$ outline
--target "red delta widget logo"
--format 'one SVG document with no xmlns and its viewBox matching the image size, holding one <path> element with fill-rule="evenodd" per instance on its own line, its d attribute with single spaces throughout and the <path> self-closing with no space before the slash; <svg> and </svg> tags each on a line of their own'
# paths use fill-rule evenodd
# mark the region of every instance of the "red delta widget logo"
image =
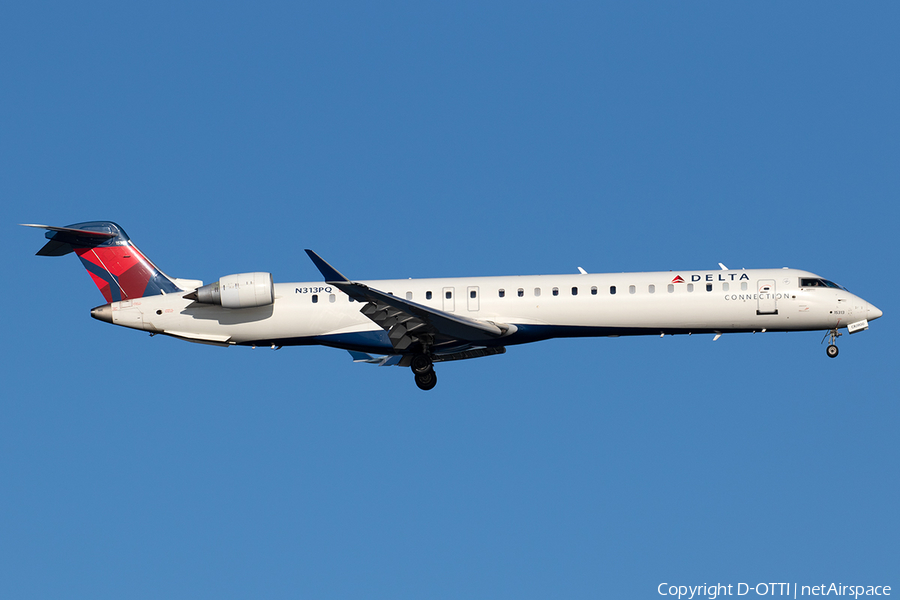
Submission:
<svg viewBox="0 0 900 600">
<path fill-rule="evenodd" d="M 751 277 L 746 273 L 740 273 L 740 277 L 737 272 L 731 273 L 730 271 L 716 274 L 710 273 L 704 275 L 696 274 L 692 274 L 690 277 L 691 282 L 705 281 L 709 282 L 718 281 L 722 282 L 735 281 L 749 281 Z M 674 284 L 681 283 L 685 283 L 685 279 L 682 276 L 678 275 L 670 282 Z"/>
</svg>

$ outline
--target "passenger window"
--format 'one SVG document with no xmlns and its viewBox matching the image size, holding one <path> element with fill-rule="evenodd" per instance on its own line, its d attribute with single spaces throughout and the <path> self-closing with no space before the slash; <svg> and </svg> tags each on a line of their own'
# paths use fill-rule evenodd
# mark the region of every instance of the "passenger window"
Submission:
<svg viewBox="0 0 900 600">
<path fill-rule="evenodd" d="M 500 298 L 504 298 L 505 296 L 505 291 L 504 289 L 500 289 L 498 292 L 498 294 Z"/>
<path fill-rule="evenodd" d="M 706 285 L 706 291 L 709 292 L 713 291 L 713 284 L 709 283 L 707 284 Z"/>
<path fill-rule="evenodd" d="M 408 291 L 407 293 L 406 291 L 406 299 L 408 300 L 412 300 L 413 298 L 413 293 Z"/>
<path fill-rule="evenodd" d="M 693 283 L 689 283 L 688 285 L 687 283 L 687 290 L 688 292 L 692 292 L 694 291 L 694 287 Z"/>
<path fill-rule="evenodd" d="M 629 293 L 631 294 L 635 294 L 636 292 L 636 288 L 634 285 L 630 285 L 632 286 L 629 286 Z"/>
<path fill-rule="evenodd" d="M 611 295 L 615 295 L 617 291 L 616 288 L 616 286 L 610 286 L 609 291 Z"/>
<path fill-rule="evenodd" d="M 648 292 L 652 294 L 655 293 L 655 285 L 651 284 L 648 287 Z"/>
<path fill-rule="evenodd" d="M 598 291 L 597 287 L 596 286 L 592 286 L 591 289 L 591 294 L 593 295 L 597 295 Z"/>
<path fill-rule="evenodd" d="M 573 296 L 577 296 L 578 292 L 578 288 L 576 287 L 572 287 L 571 291 Z"/>
<path fill-rule="evenodd" d="M 558 296 L 559 292 L 558 288 L 554 287 L 552 290 L 552 295 L 554 296 Z"/>
<path fill-rule="evenodd" d="M 741 289 L 742 291 L 746 291 L 747 289 L 747 285 L 748 285 L 746 281 L 742 282 L 741 283 Z"/>
<path fill-rule="evenodd" d="M 336 300 L 336 295 L 334 294 L 330 294 L 329 297 L 329 301 L 330 303 L 334 303 Z"/>
<path fill-rule="evenodd" d="M 524 297 L 524 290 L 523 288 L 519 288 L 517 291 L 517 296 L 520 297 Z"/>
<path fill-rule="evenodd" d="M 312 303 L 317 303 L 318 301 L 318 295 L 314 294 L 313 296 L 312 294 Z"/>
<path fill-rule="evenodd" d="M 723 283 L 723 291 L 729 291 L 729 283 L 725 282 L 727 283 Z"/>
<path fill-rule="evenodd" d="M 536 288 L 535 287 L 534 292 L 535 297 L 540 297 L 541 293 L 541 288 Z"/>
<path fill-rule="evenodd" d="M 431 300 L 432 298 L 432 292 L 430 291 L 426 291 L 426 300 Z"/>
</svg>

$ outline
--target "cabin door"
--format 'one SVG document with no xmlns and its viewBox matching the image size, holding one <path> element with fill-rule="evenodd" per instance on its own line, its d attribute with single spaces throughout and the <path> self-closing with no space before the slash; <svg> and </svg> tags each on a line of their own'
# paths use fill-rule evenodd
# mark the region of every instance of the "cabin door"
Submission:
<svg viewBox="0 0 900 600">
<path fill-rule="evenodd" d="M 778 314 L 776 300 L 776 281 L 771 279 L 769 280 L 759 280 L 757 284 L 758 290 L 758 306 L 757 315 L 769 315 Z"/>
<path fill-rule="evenodd" d="M 470 286 L 467 290 L 467 301 L 468 305 L 467 307 L 469 311 L 479 311 L 479 288 L 476 286 Z"/>
<path fill-rule="evenodd" d="M 445 287 L 442 292 L 443 296 L 443 303 L 442 307 L 444 311 L 449 312 L 453 312 L 455 309 L 454 287 Z"/>
</svg>

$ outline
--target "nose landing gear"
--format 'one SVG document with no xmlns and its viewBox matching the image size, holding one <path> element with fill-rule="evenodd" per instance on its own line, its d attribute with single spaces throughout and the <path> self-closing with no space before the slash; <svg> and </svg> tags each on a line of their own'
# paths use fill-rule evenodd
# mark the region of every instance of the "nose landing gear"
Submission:
<svg viewBox="0 0 900 600">
<path fill-rule="evenodd" d="M 437 383 L 437 378 L 431 358 L 425 354 L 418 354 L 413 357 L 410 366 L 414 374 L 416 385 L 422 390 L 427 391 L 433 389 Z"/>
<path fill-rule="evenodd" d="M 825 337 L 822 341 L 824 342 L 826 337 L 831 337 L 830 343 L 826 350 L 827 356 L 831 358 L 837 357 L 839 353 L 839 350 L 835 343 L 837 338 L 843 334 L 837 330 L 839 329 L 833 329 L 828 332 Z"/>
</svg>

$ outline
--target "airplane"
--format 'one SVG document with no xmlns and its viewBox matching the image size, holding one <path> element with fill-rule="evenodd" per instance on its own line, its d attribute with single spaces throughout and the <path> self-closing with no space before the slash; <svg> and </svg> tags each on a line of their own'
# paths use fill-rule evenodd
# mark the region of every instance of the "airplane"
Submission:
<svg viewBox="0 0 900 600">
<path fill-rule="evenodd" d="M 589 274 L 579 267 L 579 274 L 358 281 L 348 279 L 312 250 L 305 250 L 324 281 L 275 284 L 269 272 L 231 274 L 205 286 L 201 280 L 171 278 L 163 273 L 134 245 L 122 227 L 110 221 L 92 221 L 60 227 L 32 224 L 23 225 L 45 230 L 46 243 L 36 255 L 61 256 L 75 252 L 108 303 L 91 309 L 91 316 L 100 321 L 202 344 L 280 348 L 284 346 L 320 345 L 348 350 L 355 362 L 411 368 L 418 388 L 430 391 L 437 383 L 434 363 L 504 354 L 509 346 L 556 338 L 694 334 L 713 334 L 716 341 L 724 333 L 753 332 L 826 331 L 828 357 L 838 356 L 836 340 L 845 328 L 850 335 L 867 329 L 869 322 L 882 316 L 882 311 L 839 285 L 812 273 L 791 268 L 732 270 L 719 263 L 719 270 L 706 270 Z"/>
</svg>

